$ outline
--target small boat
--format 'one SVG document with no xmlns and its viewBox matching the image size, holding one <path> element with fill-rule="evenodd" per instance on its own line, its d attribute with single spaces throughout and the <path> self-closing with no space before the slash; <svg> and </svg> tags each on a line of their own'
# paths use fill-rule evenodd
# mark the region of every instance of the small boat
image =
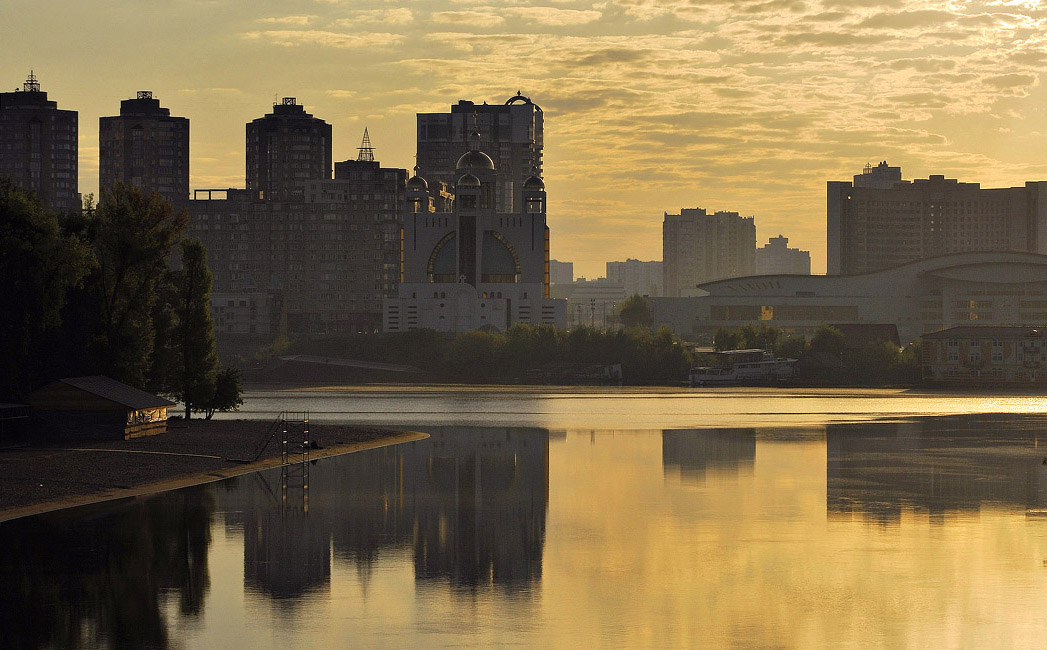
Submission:
<svg viewBox="0 0 1047 650">
<path fill-rule="evenodd" d="M 761 349 L 748 349 L 708 353 L 709 364 L 690 368 L 689 385 L 695 387 L 725 385 L 756 385 L 777 384 L 793 378 L 796 359 L 777 357 L 771 352 Z"/>
</svg>

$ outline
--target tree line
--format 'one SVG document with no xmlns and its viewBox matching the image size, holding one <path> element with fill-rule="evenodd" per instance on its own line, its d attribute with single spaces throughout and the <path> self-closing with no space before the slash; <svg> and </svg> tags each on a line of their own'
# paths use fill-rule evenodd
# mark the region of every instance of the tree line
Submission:
<svg viewBox="0 0 1047 650">
<path fill-rule="evenodd" d="M 713 348 L 718 351 L 741 349 L 765 349 L 781 357 L 797 359 L 796 374 L 799 382 L 817 385 L 868 385 L 875 386 L 918 383 L 921 379 L 921 346 L 918 341 L 902 347 L 890 341 L 878 340 L 848 345 L 843 333 L 838 329 L 824 324 L 818 327 L 810 340 L 802 335 L 788 335 L 782 329 L 766 325 L 748 324 L 736 329 L 720 328 L 713 337 Z"/>
<path fill-rule="evenodd" d="M 417 330 L 400 333 L 333 337 L 322 340 L 305 340 L 289 342 L 291 353 L 320 355 L 415 366 L 425 371 L 429 378 L 439 381 L 472 382 L 512 382 L 541 383 L 574 380 L 586 367 L 621 365 L 623 381 L 630 384 L 659 383 L 677 384 L 684 382 L 693 359 L 691 351 L 666 327 L 653 332 L 648 328 L 637 327 L 615 330 L 606 330 L 585 326 L 563 331 L 549 325 L 515 324 L 503 332 L 471 331 L 451 336 L 431 330 Z"/>
<path fill-rule="evenodd" d="M 140 389 L 173 397 L 186 405 L 186 418 L 194 411 L 209 415 L 240 405 L 241 384 L 238 369 L 220 369 L 210 308 L 212 278 L 202 243 L 184 236 L 190 223 L 186 211 L 176 211 L 159 193 L 145 194 L 133 186 L 118 184 L 104 191 L 96 206 L 89 196 L 80 212 L 61 214 L 45 209 L 35 197 L 0 178 L 0 300 L 0 394 L 6 400 L 24 400 L 32 390 L 62 377 L 102 374 Z"/>
</svg>

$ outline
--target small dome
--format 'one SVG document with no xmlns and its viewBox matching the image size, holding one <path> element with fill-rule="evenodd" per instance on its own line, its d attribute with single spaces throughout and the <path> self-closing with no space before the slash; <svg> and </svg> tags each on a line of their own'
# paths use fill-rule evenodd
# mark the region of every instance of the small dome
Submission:
<svg viewBox="0 0 1047 650">
<path fill-rule="evenodd" d="M 409 192 L 413 190 L 420 191 L 427 191 L 428 187 L 427 182 L 422 178 L 414 174 L 406 183 L 406 188 Z"/>
<path fill-rule="evenodd" d="M 457 162 L 456 167 L 457 170 L 469 169 L 494 170 L 495 166 L 493 161 L 486 153 L 476 150 L 472 150 L 461 156 Z"/>
<path fill-rule="evenodd" d="M 458 189 L 469 188 L 480 188 L 481 185 L 479 179 L 471 174 L 465 174 L 458 179 L 457 186 Z"/>
<path fill-rule="evenodd" d="M 544 181 L 540 178 L 536 176 L 530 176 L 524 183 L 523 188 L 526 190 L 538 190 L 545 191 L 545 186 Z"/>
</svg>

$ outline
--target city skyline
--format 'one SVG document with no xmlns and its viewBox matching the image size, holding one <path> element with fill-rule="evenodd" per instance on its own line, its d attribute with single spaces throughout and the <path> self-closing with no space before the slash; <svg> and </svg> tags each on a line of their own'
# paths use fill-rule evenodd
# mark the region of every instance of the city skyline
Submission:
<svg viewBox="0 0 1047 650">
<path fill-rule="evenodd" d="M 520 90 L 542 106 L 548 118 L 545 157 L 554 258 L 574 260 L 578 274 L 594 278 L 608 259 L 659 259 L 661 213 L 687 207 L 736 210 L 757 216 L 759 241 L 784 231 L 794 246 L 811 251 L 813 272 L 825 272 L 825 181 L 850 179 L 867 162 L 887 160 L 913 179 L 935 174 L 992 187 L 1008 187 L 1047 177 L 1047 165 L 1036 156 L 1045 135 L 1040 74 L 1047 60 L 1040 31 L 1045 16 L 1035 3 L 985 1 L 964 4 L 898 0 L 747 3 L 705 2 L 557 2 L 547 8 L 530 4 L 338 2 L 261 2 L 243 6 L 185 0 L 143 10 L 139 4 L 70 3 L 56 22 L 51 7 L 17 0 L 2 44 L 7 90 L 19 86 L 31 68 L 58 107 L 80 112 L 80 191 L 92 194 L 98 187 L 98 117 L 116 115 L 120 101 L 148 89 L 173 113 L 191 119 L 191 187 L 243 187 L 244 124 L 267 112 L 275 97 L 292 96 L 334 129 L 334 160 L 354 158 L 365 125 L 385 167 L 413 167 L 415 113 L 442 110 L 461 99 L 499 104 Z M 142 42 L 149 42 L 151 56 L 140 56 Z"/>
</svg>

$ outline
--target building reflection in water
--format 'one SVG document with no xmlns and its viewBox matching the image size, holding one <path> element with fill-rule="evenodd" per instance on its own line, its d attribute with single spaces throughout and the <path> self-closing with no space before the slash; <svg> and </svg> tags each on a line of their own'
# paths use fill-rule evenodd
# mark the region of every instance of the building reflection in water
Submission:
<svg viewBox="0 0 1047 650">
<path fill-rule="evenodd" d="M 756 450 L 756 430 L 752 428 L 736 428 L 732 429 L 706 429 L 662 430 L 662 443 L 663 469 L 666 474 L 677 472 L 683 482 L 704 482 L 707 471 L 712 470 L 725 473 L 736 474 L 743 470 L 752 472 Z"/>
<path fill-rule="evenodd" d="M 288 507 L 295 494 L 291 491 L 286 502 L 278 491 L 279 469 L 261 473 L 222 495 L 227 524 L 243 528 L 245 590 L 287 600 L 330 587 L 332 548 L 335 561 L 353 564 L 364 578 L 383 553 L 411 551 L 417 580 L 444 581 L 455 587 L 472 588 L 488 585 L 523 589 L 541 578 L 548 486 L 548 431 L 540 429 L 468 427 L 430 429 L 431 438 L 323 461 L 309 470 L 308 509 Z"/>
<path fill-rule="evenodd" d="M 853 514 L 882 523 L 896 523 L 905 509 L 928 512 L 933 520 L 940 521 L 946 512 L 979 510 L 983 505 L 993 504 L 1025 508 L 1031 516 L 1043 514 L 1047 505 L 1047 447 L 1047 424 L 1026 418 L 1020 420 L 1008 415 L 967 415 L 917 419 L 913 421 L 831 425 L 826 428 L 827 454 L 827 510 L 831 518 L 849 519 Z"/>
<path fill-rule="evenodd" d="M 168 604 L 174 599 L 182 616 L 192 618 L 201 613 L 210 584 L 207 561 L 214 510 L 214 486 L 202 486 L 159 495 L 153 498 L 74 509 L 6 522 L 0 528 L 0 647 L 35 648 L 167 648 L 170 640 L 166 619 Z"/>
</svg>

